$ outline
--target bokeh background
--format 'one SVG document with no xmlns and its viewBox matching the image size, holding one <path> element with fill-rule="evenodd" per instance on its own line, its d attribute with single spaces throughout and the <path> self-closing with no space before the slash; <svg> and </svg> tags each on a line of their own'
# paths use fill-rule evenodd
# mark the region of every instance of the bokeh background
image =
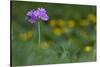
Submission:
<svg viewBox="0 0 100 67">
<path fill-rule="evenodd" d="M 69 63 L 84 62 L 86 62 L 96 61 L 96 6 L 90 5 L 83 5 L 65 4 L 50 3 L 38 2 L 33 2 L 15 1 L 11 1 L 11 7 L 12 11 L 11 18 L 11 46 L 12 52 L 11 50 L 12 56 L 12 65 L 17 66 L 35 65 L 48 64 Z M 47 22 L 41 22 L 41 43 L 42 44 L 38 45 L 38 27 L 37 23 L 33 24 L 28 23 L 26 19 L 26 13 L 31 10 L 39 8 L 40 7 L 46 8 L 49 19 Z"/>
</svg>

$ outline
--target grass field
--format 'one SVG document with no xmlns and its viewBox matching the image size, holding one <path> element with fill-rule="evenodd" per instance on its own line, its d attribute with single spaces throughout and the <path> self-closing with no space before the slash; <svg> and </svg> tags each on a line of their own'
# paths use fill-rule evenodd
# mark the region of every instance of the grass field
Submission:
<svg viewBox="0 0 100 67">
<path fill-rule="evenodd" d="M 61 4 L 51 3 L 29 2 L 17 1 L 13 1 L 11 2 L 12 6 L 12 10 L 11 23 L 11 39 L 12 45 L 11 43 L 12 55 L 12 65 L 17 66 L 36 65 L 49 64 L 68 63 L 87 62 L 96 61 L 96 6 L 87 5 Z M 32 24 L 29 23 L 25 20 L 26 14 L 29 10 L 40 8 L 38 7 L 42 7 L 46 9 L 49 17 L 49 20 L 45 22 L 40 22 L 41 27 L 40 30 L 40 46 L 38 43 L 38 23 Z"/>
</svg>

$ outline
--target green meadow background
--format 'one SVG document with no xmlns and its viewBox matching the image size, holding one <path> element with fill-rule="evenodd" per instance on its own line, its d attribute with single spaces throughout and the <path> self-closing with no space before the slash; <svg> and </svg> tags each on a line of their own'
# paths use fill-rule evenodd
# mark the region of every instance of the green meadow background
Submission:
<svg viewBox="0 0 100 67">
<path fill-rule="evenodd" d="M 11 23 L 11 49 L 12 49 L 11 53 L 11 57 L 12 65 L 15 66 L 19 66 L 34 65 L 51 64 L 68 63 L 87 62 L 96 61 L 96 6 L 88 5 L 83 5 L 65 4 L 50 3 L 38 2 L 33 2 L 15 1 L 11 1 Z M 41 43 L 39 46 L 38 41 L 38 27 L 37 23 L 33 24 L 31 24 L 25 19 L 26 17 L 26 13 L 31 10 L 39 8 L 42 7 L 46 9 L 49 17 L 49 20 L 46 22 L 40 22 L 41 26 Z"/>
</svg>

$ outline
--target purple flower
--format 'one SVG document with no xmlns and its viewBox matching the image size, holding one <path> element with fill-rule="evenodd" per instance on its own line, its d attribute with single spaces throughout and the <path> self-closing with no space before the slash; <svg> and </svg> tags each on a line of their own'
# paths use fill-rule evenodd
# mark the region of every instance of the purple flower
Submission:
<svg viewBox="0 0 100 67">
<path fill-rule="evenodd" d="M 28 22 L 33 23 L 35 23 L 37 18 L 34 13 L 34 9 L 30 11 L 29 10 L 27 14 L 27 18 Z"/>
<path fill-rule="evenodd" d="M 39 18 L 44 21 L 47 21 L 49 18 L 46 13 L 46 10 L 43 8 L 38 8 L 37 11 L 38 18 Z"/>
<path fill-rule="evenodd" d="M 37 8 L 39 9 L 35 10 L 34 9 L 30 11 L 28 11 L 27 16 L 27 18 L 30 23 L 34 23 L 39 19 L 44 20 L 42 21 L 47 21 L 49 18 L 47 14 L 46 15 L 46 10 L 43 8 Z"/>
</svg>

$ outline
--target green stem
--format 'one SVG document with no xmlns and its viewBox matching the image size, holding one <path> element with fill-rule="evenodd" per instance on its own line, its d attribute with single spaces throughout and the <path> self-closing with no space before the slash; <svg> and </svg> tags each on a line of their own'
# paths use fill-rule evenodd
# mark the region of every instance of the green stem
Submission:
<svg viewBox="0 0 100 67">
<path fill-rule="evenodd" d="M 38 37 L 38 43 L 40 47 L 40 22 L 38 22 L 38 35 L 39 39 Z"/>
</svg>

